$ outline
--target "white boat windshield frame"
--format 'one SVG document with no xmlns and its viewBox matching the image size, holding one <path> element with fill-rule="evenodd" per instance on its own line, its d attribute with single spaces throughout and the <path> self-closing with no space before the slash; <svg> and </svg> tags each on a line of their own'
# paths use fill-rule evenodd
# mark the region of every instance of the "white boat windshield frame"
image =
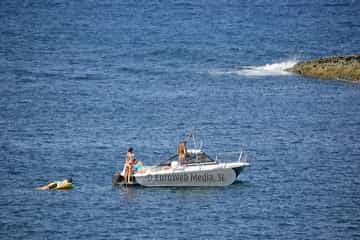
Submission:
<svg viewBox="0 0 360 240">
<path fill-rule="evenodd" d="M 186 165 L 191 164 L 191 165 L 196 164 L 213 163 L 216 163 L 216 161 L 200 150 L 198 149 L 189 149 L 187 152 L 184 163 L 182 164 Z M 180 159 L 179 158 L 178 154 L 171 156 L 170 158 L 165 161 L 160 163 L 159 166 L 170 166 L 172 161 L 177 161 Z"/>
</svg>

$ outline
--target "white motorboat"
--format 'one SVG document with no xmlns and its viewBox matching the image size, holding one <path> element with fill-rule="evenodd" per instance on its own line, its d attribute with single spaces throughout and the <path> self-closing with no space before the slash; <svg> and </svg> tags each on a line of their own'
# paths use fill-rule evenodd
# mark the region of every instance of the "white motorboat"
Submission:
<svg viewBox="0 0 360 240">
<path fill-rule="evenodd" d="M 212 159 L 200 149 L 188 149 L 186 154 L 185 161 L 181 164 L 179 164 L 179 155 L 174 155 L 166 161 L 154 166 L 144 166 L 141 170 L 136 171 L 132 174 L 130 183 L 126 183 L 124 180 L 124 171 L 116 173 L 113 177 L 113 184 L 126 185 L 139 185 L 147 187 L 181 187 L 226 186 L 235 182 L 242 170 L 251 164 L 246 159 L 245 155 L 241 152 L 237 161 L 233 162 L 223 162 L 221 163 Z"/>
</svg>

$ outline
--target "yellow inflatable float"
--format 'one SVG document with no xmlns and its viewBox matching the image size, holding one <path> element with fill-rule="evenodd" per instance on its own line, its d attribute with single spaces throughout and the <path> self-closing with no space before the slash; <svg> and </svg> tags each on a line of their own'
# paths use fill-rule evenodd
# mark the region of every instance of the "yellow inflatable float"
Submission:
<svg viewBox="0 0 360 240">
<path fill-rule="evenodd" d="M 35 188 L 38 190 L 68 190 L 73 188 L 72 179 L 73 178 L 70 178 L 62 181 L 58 181 L 52 182 L 46 185 Z"/>
</svg>

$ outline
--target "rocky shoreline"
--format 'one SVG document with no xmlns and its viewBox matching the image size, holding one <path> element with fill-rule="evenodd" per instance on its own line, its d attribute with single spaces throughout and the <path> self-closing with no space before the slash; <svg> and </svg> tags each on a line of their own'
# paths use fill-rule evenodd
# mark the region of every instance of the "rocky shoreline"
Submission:
<svg viewBox="0 0 360 240">
<path fill-rule="evenodd" d="M 360 55 L 350 55 L 346 56 L 336 56 L 326 57 L 314 60 L 300 62 L 291 67 L 287 71 L 306 76 L 313 77 L 323 78 L 334 79 L 346 80 L 360 83 Z"/>
</svg>

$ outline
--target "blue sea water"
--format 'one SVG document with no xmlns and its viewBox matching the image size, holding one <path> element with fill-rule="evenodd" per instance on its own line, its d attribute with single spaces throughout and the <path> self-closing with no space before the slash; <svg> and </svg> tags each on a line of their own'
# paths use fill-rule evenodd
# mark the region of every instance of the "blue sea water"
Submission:
<svg viewBox="0 0 360 240">
<path fill-rule="evenodd" d="M 360 239 L 360 84 L 303 77 L 284 73 L 283 69 L 298 61 L 331 55 L 360 53 L 360 2 L 356 0 L 245 1 L 192 1 L 188 0 L 168 1 L 14 1 L 2 0 L 0 7 L 0 239 Z M 220 152 L 246 150 L 252 165 L 241 174 L 239 183 L 223 188 L 120 188 L 112 186 L 111 179 L 114 172 L 121 169 L 127 147 L 134 146 L 137 158 L 148 164 L 155 164 L 173 154 L 179 141 L 194 129 L 199 133 L 205 151 L 214 156 Z M 75 188 L 70 191 L 35 191 L 35 187 L 54 180 L 60 180 L 73 177 Z"/>
</svg>

